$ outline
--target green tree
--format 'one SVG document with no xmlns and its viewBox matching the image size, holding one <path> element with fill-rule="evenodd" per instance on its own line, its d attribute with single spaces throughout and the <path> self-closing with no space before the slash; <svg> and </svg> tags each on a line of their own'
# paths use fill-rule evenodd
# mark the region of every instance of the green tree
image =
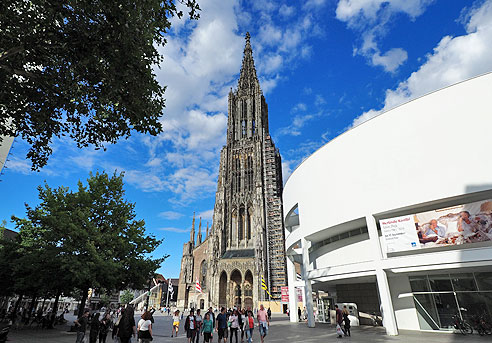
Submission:
<svg viewBox="0 0 492 343">
<path fill-rule="evenodd" d="M 79 181 L 77 192 L 71 192 L 63 186 L 53 190 L 46 184 L 38 189 L 41 202 L 36 208 L 27 207 L 27 219 L 12 217 L 20 231 L 23 242 L 34 251 L 40 250 L 44 252 L 45 264 L 53 264 L 53 268 L 49 266 L 42 268 L 43 272 L 49 267 L 51 280 L 47 285 L 58 294 L 67 292 L 75 288 L 79 289 L 82 295 L 80 311 L 84 308 L 89 288 L 93 288 L 119 291 L 128 287 L 137 288 L 143 287 L 149 275 L 158 268 L 165 257 L 156 259 L 149 256 L 161 242 L 153 236 L 145 234 L 145 221 L 136 219 L 135 204 L 124 199 L 123 174 L 109 176 L 105 173 L 90 174 L 86 185 Z"/>
<path fill-rule="evenodd" d="M 131 302 L 134 298 L 134 293 L 129 290 L 124 290 L 120 296 L 120 300 L 121 304 L 127 304 Z"/>
<path fill-rule="evenodd" d="M 121 137 L 128 137 L 132 130 L 155 135 L 163 131 L 159 121 L 164 105 L 164 87 L 157 82 L 153 68 L 163 60 L 156 47 L 166 44 L 165 34 L 170 30 L 171 24 L 170 18 L 174 16 L 182 17 L 183 13 L 176 6 L 178 2 L 188 9 L 190 18 L 198 19 L 199 7 L 195 0 L 117 0 L 113 1 L 95 0 L 10 0 L 0 2 L 0 97 L 0 136 L 20 136 L 32 146 L 26 156 L 32 160 L 32 169 L 39 169 L 45 165 L 51 153 L 50 143 L 54 137 L 69 136 L 80 147 L 94 146 L 99 149 L 107 143 L 114 143 Z"/>
</svg>

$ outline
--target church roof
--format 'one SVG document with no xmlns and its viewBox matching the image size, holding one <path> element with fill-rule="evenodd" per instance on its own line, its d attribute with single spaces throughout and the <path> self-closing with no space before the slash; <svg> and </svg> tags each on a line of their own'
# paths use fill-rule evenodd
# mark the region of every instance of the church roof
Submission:
<svg viewBox="0 0 492 343">
<path fill-rule="evenodd" d="M 222 259 L 242 258 L 245 258 L 254 257 L 254 249 L 242 249 L 240 250 L 230 250 L 226 251 L 222 257 Z"/>
</svg>

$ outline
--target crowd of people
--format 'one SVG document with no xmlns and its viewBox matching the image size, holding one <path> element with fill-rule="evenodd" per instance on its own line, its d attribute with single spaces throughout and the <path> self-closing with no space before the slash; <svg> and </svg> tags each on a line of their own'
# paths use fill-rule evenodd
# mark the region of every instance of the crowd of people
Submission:
<svg viewBox="0 0 492 343">
<path fill-rule="evenodd" d="M 88 325 L 89 327 L 89 343 L 105 343 L 110 330 L 112 333 L 112 341 L 116 340 L 122 343 L 129 343 L 132 338 L 138 338 L 138 343 L 149 343 L 153 340 L 152 327 L 154 321 L 153 316 L 153 310 L 144 312 L 136 325 L 135 320 L 135 316 L 133 306 L 126 306 L 114 311 L 108 311 L 103 314 L 101 319 L 100 313 L 96 312 L 91 315 L 88 309 L 84 311 L 83 315 L 74 321 L 77 333 L 76 343 L 83 343 Z"/>
<path fill-rule="evenodd" d="M 256 314 L 256 320 L 254 313 L 250 308 L 246 309 L 234 308 L 227 310 L 223 306 L 218 314 L 210 307 L 203 316 L 200 309 L 195 310 L 191 309 L 185 319 L 184 328 L 189 343 L 199 343 L 202 336 L 205 343 L 212 342 L 214 334 L 217 334 L 217 343 L 227 343 L 228 338 L 231 343 L 238 343 L 239 339 L 243 343 L 245 338 L 248 343 L 252 343 L 255 326 L 258 326 L 260 338 L 262 343 L 267 335 L 271 317 L 271 313 L 270 309 L 266 310 L 262 304 Z M 180 310 L 174 311 L 171 336 L 177 337 L 180 322 L 183 318 L 183 315 L 180 316 Z"/>
<path fill-rule="evenodd" d="M 181 321 L 184 319 L 184 329 L 189 343 L 199 343 L 202 336 L 203 342 L 212 342 L 215 333 L 218 343 L 227 343 L 228 337 L 230 342 L 243 343 L 246 339 L 248 343 L 252 343 L 254 330 L 257 325 L 259 331 L 260 339 L 262 343 L 267 335 L 271 317 L 270 309 L 266 310 L 262 304 L 255 313 L 250 309 L 241 309 L 235 308 L 226 310 L 223 306 L 218 314 L 211 307 L 202 315 L 201 309 L 191 309 L 186 317 L 178 310 L 173 311 L 171 337 L 177 337 Z M 154 322 L 153 314 L 154 310 L 144 311 L 139 321 L 135 324 L 135 314 L 132 305 L 112 311 L 108 311 L 104 313 L 96 312 L 91 315 L 88 309 L 74 322 L 77 333 L 76 343 L 83 343 L 88 330 L 89 334 L 88 343 L 106 343 L 109 332 L 112 332 L 112 339 L 124 343 L 130 342 L 132 338 L 138 338 L 138 343 L 150 343 L 153 339 L 152 326 Z"/>
</svg>

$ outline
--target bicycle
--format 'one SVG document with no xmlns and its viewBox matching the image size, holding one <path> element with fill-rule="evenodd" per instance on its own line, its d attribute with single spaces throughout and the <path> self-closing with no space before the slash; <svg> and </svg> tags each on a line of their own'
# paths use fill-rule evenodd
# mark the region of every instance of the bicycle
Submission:
<svg viewBox="0 0 492 343">
<path fill-rule="evenodd" d="M 459 331 L 463 335 L 471 334 L 473 333 L 473 329 L 471 325 L 465 320 L 462 319 L 459 313 L 456 313 L 452 318 L 454 322 L 454 328 Z"/>
<path fill-rule="evenodd" d="M 370 317 L 372 322 L 373 327 L 374 326 L 381 326 L 383 325 L 382 320 L 383 319 L 379 316 L 378 316 L 374 311 Z"/>
<path fill-rule="evenodd" d="M 492 328 L 490 324 L 487 320 L 488 315 L 487 317 L 487 314 L 477 315 L 473 317 L 475 331 L 476 329 L 480 336 L 488 335 L 492 335 Z"/>
</svg>

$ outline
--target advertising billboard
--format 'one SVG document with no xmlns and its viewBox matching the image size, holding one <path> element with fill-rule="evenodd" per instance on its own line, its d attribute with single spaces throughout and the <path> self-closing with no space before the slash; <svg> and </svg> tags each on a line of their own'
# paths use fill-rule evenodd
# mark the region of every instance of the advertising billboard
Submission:
<svg viewBox="0 0 492 343">
<path fill-rule="evenodd" d="M 289 295 L 288 286 L 282 286 L 281 289 L 281 302 L 284 303 L 288 303 L 289 301 Z"/>
<path fill-rule="evenodd" d="M 464 244 L 488 241 L 492 241 L 492 200 L 485 200 L 476 202 L 404 216 L 380 220 L 379 221 L 386 249 L 388 253 L 408 250 Z"/>
</svg>

